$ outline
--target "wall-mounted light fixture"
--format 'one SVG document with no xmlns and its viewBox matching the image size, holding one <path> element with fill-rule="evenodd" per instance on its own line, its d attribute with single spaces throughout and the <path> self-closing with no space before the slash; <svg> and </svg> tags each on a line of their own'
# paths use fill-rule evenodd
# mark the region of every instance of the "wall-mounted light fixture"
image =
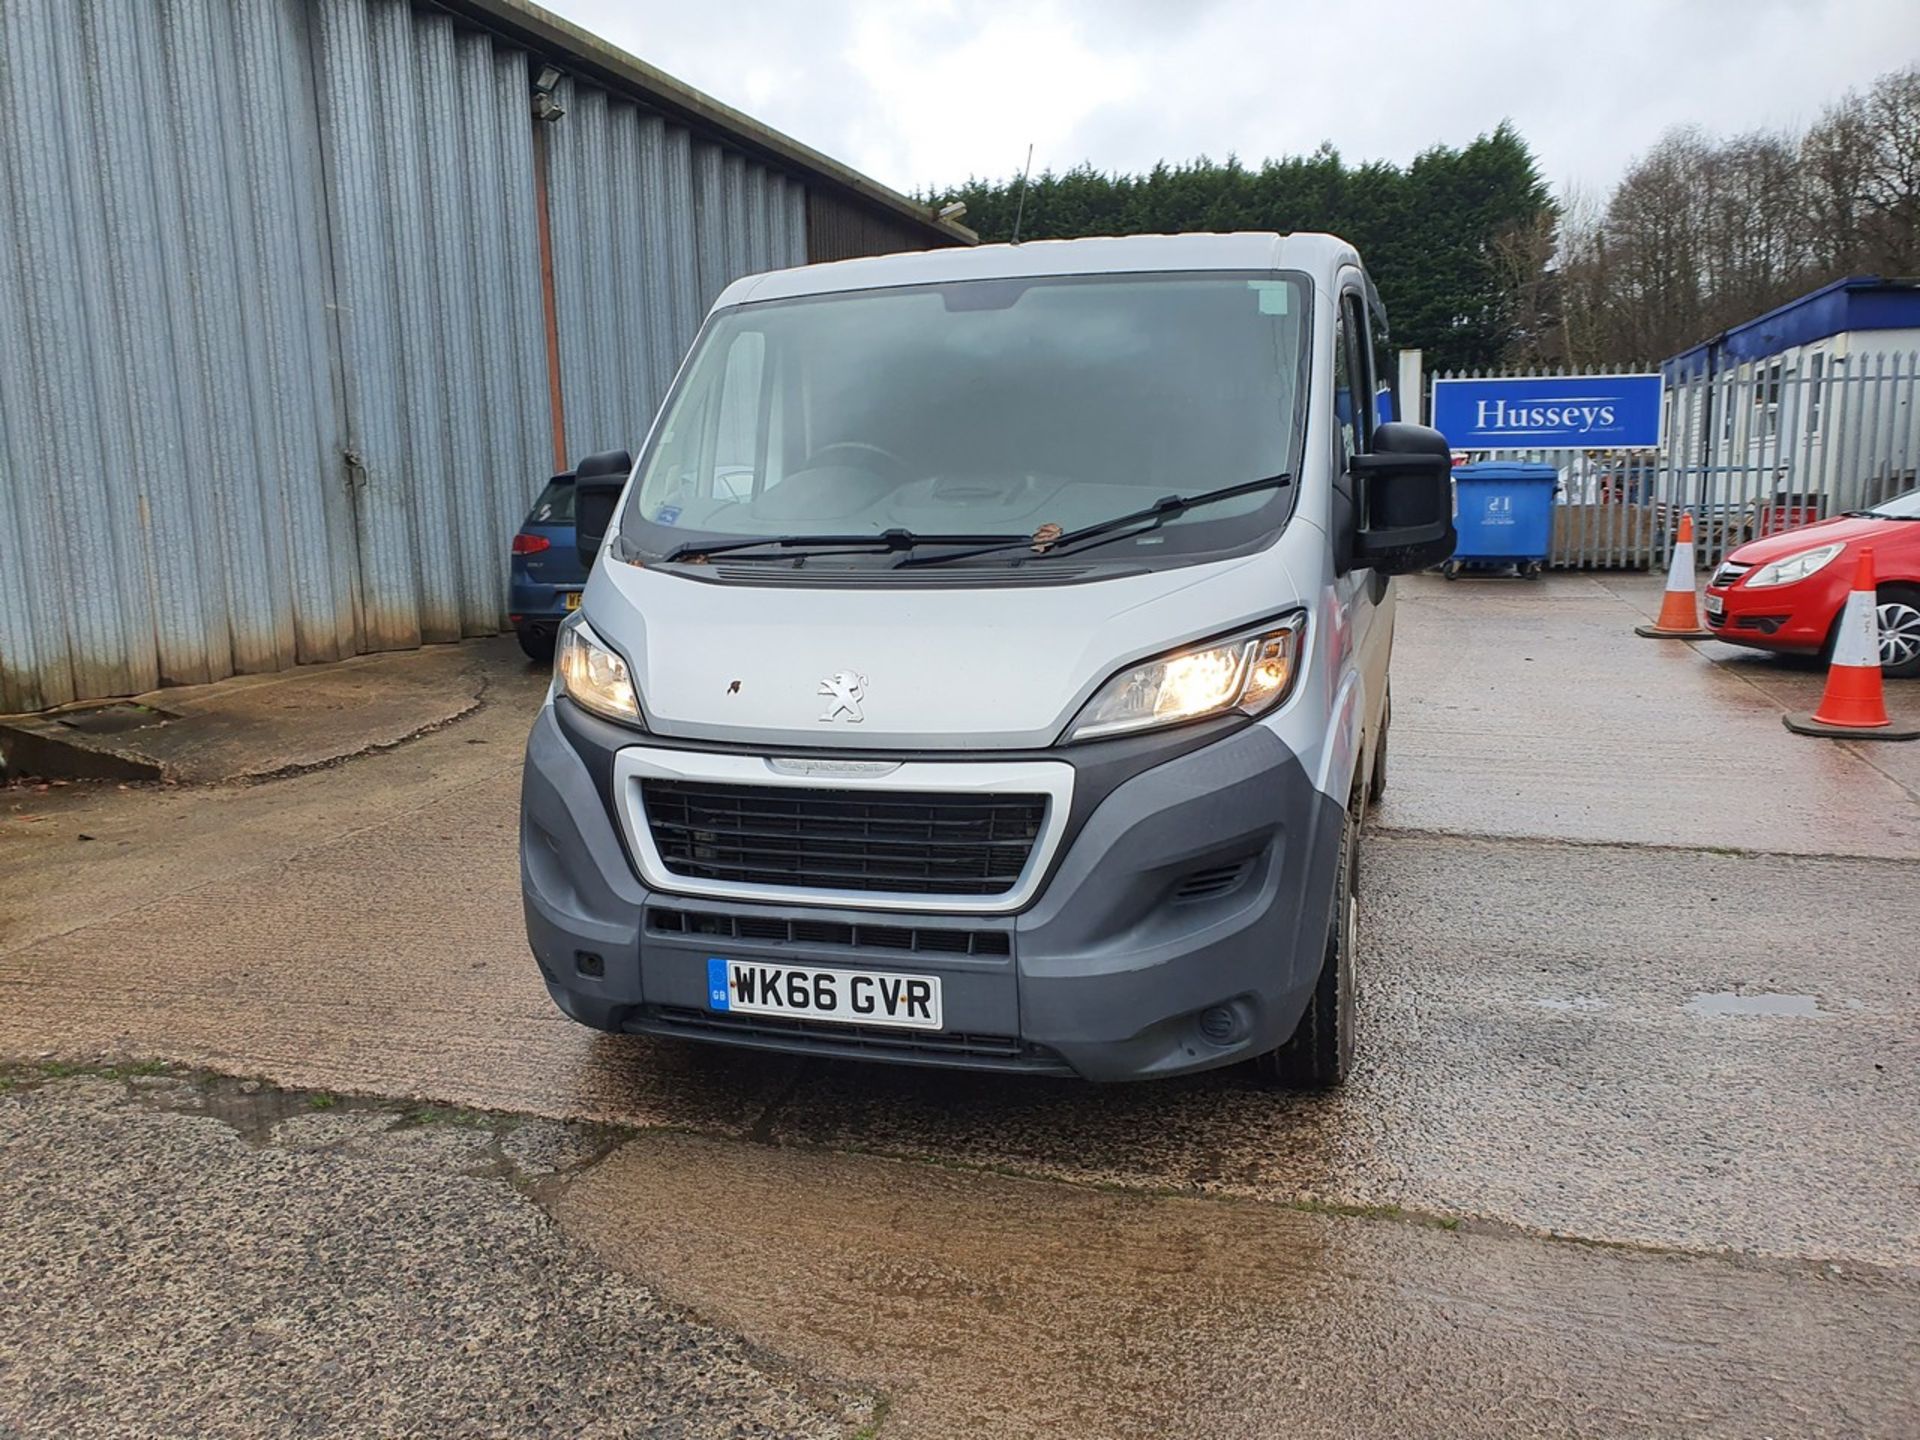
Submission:
<svg viewBox="0 0 1920 1440">
<path fill-rule="evenodd" d="M 550 63 L 541 67 L 533 83 L 532 96 L 532 112 L 535 119 L 544 122 L 555 122 L 564 115 L 565 109 L 554 99 L 554 92 L 562 77 L 561 71 Z"/>
</svg>

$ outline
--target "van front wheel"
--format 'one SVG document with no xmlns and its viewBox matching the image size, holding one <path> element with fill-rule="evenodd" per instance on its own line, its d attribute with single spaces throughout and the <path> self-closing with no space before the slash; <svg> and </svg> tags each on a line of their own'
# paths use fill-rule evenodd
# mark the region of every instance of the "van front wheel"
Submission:
<svg viewBox="0 0 1920 1440">
<path fill-rule="evenodd" d="M 1353 1065 L 1356 1015 L 1354 981 L 1357 911 L 1356 880 L 1359 840 L 1356 805 L 1349 812 L 1343 826 L 1336 888 L 1321 971 L 1312 995 L 1293 1035 L 1282 1045 L 1252 1062 L 1262 1077 L 1277 1085 L 1304 1090 L 1328 1090 L 1344 1083 Z"/>
</svg>

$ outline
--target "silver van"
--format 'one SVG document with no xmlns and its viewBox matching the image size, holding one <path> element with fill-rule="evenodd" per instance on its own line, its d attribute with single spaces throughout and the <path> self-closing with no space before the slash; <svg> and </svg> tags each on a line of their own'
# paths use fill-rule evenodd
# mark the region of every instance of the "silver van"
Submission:
<svg viewBox="0 0 1920 1440">
<path fill-rule="evenodd" d="M 528 939 L 554 1002 L 584 1025 L 798 1053 L 1118 1081 L 1247 1062 L 1286 1085 L 1334 1086 L 1353 1065 L 1360 821 L 1386 781 L 1395 574 L 1442 561 L 1453 549 L 1448 448 L 1434 430 L 1376 418 L 1385 385 L 1382 313 L 1355 249 L 1330 235 L 1267 233 L 1092 239 L 890 255 L 742 278 L 718 299 L 638 455 L 594 455 L 577 468 L 576 524 L 591 571 L 581 607 L 559 632 L 553 684 L 528 742 L 520 818 Z"/>
</svg>

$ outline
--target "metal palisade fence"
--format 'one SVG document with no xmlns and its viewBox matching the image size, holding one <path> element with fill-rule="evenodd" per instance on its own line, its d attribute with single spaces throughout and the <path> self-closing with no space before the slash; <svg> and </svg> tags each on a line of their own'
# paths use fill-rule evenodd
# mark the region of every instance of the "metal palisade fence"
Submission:
<svg viewBox="0 0 1920 1440">
<path fill-rule="evenodd" d="M 1682 511 L 1694 515 L 1697 563 L 1705 569 L 1748 540 L 1879 503 L 1920 483 L 1920 352 L 1888 350 L 1838 355 L 1826 350 L 1731 364 L 1720 370 L 1670 363 L 1664 370 L 1663 430 L 1657 449 L 1520 450 L 1470 451 L 1471 460 L 1539 460 L 1559 469 L 1549 563 L 1558 568 L 1639 569 L 1665 564 Z M 1596 371 L 1452 372 L 1431 379 L 1598 373 Z"/>
</svg>

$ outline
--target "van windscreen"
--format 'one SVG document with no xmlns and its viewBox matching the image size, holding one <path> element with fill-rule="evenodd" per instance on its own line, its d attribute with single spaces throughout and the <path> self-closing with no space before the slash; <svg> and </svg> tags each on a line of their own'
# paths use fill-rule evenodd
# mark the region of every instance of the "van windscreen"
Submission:
<svg viewBox="0 0 1920 1440">
<path fill-rule="evenodd" d="M 848 292 L 733 307 L 712 317 L 651 441 L 621 529 L 630 548 L 657 557 L 706 538 L 716 544 L 759 536 L 1030 535 L 1051 524 L 1070 531 L 1159 501 L 1295 470 L 1302 420 L 1309 285 L 1297 275 L 1207 272 L 978 281 Z M 1283 488 L 1255 493 L 1187 512 L 1123 547 L 1133 559 L 1236 548 L 1282 524 L 1292 501 Z"/>
</svg>

